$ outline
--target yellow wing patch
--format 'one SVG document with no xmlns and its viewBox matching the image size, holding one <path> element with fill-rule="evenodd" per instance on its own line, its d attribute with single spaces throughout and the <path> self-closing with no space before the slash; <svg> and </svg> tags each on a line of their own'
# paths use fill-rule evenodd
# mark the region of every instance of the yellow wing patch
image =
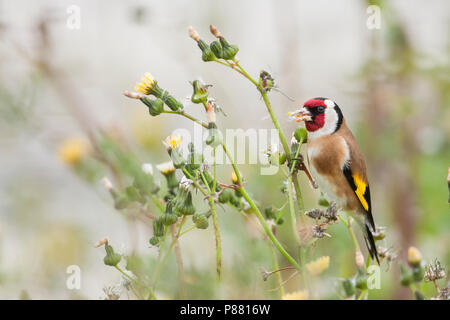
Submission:
<svg viewBox="0 0 450 320">
<path fill-rule="evenodd" d="M 358 174 L 354 174 L 352 175 L 356 188 L 355 193 L 365 210 L 367 211 L 369 210 L 369 206 L 364 196 L 364 195 L 366 191 L 367 185 Z"/>
</svg>

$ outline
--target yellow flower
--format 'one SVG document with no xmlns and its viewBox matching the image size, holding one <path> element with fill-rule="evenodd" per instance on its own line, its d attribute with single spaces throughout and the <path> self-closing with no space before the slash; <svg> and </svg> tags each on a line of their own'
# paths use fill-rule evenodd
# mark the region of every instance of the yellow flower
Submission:
<svg viewBox="0 0 450 320">
<path fill-rule="evenodd" d="M 307 264 L 306 265 L 306 269 L 313 275 L 318 275 L 325 271 L 329 266 L 330 257 L 328 256 L 323 256 L 318 259 Z"/>
<path fill-rule="evenodd" d="M 282 300 L 307 300 L 309 296 L 308 291 L 306 290 L 300 290 L 298 291 L 286 294 L 283 295 Z"/>
<path fill-rule="evenodd" d="M 141 80 L 141 82 L 137 83 L 135 87 L 135 90 L 147 95 L 151 93 L 151 89 L 155 86 L 156 82 L 156 81 L 153 77 L 148 71 L 147 73 L 145 73 Z"/>
<path fill-rule="evenodd" d="M 67 164 L 72 165 L 80 162 L 86 152 L 86 145 L 84 141 L 80 139 L 73 138 L 63 141 L 59 148 L 58 155 L 61 160 Z"/>
<path fill-rule="evenodd" d="M 167 175 L 173 172 L 175 172 L 175 168 L 172 161 L 168 161 L 170 162 L 167 162 L 156 165 L 156 167 L 163 175 Z"/>
<path fill-rule="evenodd" d="M 236 174 L 234 170 L 232 173 L 232 181 L 235 185 L 236 184 L 238 183 L 238 179 Z"/>
<path fill-rule="evenodd" d="M 169 135 L 163 142 L 167 149 L 170 150 L 177 148 L 180 144 L 181 140 L 181 136 Z"/>
<path fill-rule="evenodd" d="M 415 247 L 411 246 L 408 250 L 408 261 L 412 266 L 416 266 L 421 264 L 420 263 L 422 259 L 422 255 L 420 251 Z"/>
</svg>

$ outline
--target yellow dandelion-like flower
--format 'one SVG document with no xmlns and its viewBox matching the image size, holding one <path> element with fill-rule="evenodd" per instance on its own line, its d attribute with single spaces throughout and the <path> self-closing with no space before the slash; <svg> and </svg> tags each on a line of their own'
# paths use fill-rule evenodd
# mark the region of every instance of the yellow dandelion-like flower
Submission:
<svg viewBox="0 0 450 320">
<path fill-rule="evenodd" d="M 282 300 L 307 300 L 309 296 L 308 291 L 306 290 L 301 290 L 294 292 L 285 294 L 283 295 Z"/>
<path fill-rule="evenodd" d="M 163 142 L 167 149 L 170 150 L 177 148 L 180 145 L 181 141 L 181 136 L 171 135 L 169 135 Z"/>
<path fill-rule="evenodd" d="M 141 80 L 141 82 L 137 83 L 135 87 L 135 90 L 147 95 L 151 93 L 152 88 L 156 85 L 156 81 L 152 75 L 148 72 L 146 73 L 145 73 Z"/>
<path fill-rule="evenodd" d="M 86 152 L 86 145 L 84 141 L 76 138 L 72 138 L 64 141 L 60 146 L 58 151 L 58 155 L 61 160 L 66 164 L 73 165 L 80 162 Z"/>
<path fill-rule="evenodd" d="M 171 173 L 175 172 L 175 168 L 172 161 L 168 161 L 170 162 L 167 162 L 156 165 L 156 167 L 162 174 L 167 175 Z"/>
<path fill-rule="evenodd" d="M 408 261 L 412 266 L 420 265 L 420 263 L 422 259 L 422 255 L 420 251 L 415 247 L 410 246 L 408 250 Z"/>
<path fill-rule="evenodd" d="M 323 256 L 318 259 L 307 264 L 306 263 L 306 268 L 309 272 L 310 274 L 314 275 L 318 275 L 327 270 L 329 266 L 330 258 L 329 256 Z"/>
<path fill-rule="evenodd" d="M 232 181 L 235 185 L 236 184 L 238 183 L 238 179 L 236 174 L 233 170 L 232 175 Z"/>
</svg>

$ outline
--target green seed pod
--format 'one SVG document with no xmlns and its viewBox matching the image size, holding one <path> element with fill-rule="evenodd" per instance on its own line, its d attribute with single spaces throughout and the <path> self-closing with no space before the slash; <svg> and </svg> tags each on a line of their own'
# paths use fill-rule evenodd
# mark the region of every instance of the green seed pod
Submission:
<svg viewBox="0 0 450 320">
<path fill-rule="evenodd" d="M 178 187 L 179 183 L 179 182 L 176 177 L 175 172 L 171 172 L 166 175 L 165 176 L 167 182 L 167 186 L 169 189 L 173 189 Z"/>
<path fill-rule="evenodd" d="M 104 257 L 104 261 L 105 265 L 111 266 L 115 266 L 119 263 L 121 259 L 121 255 L 114 252 L 114 250 L 107 242 L 105 245 L 106 256 Z"/>
<path fill-rule="evenodd" d="M 355 287 L 352 280 L 350 279 L 345 279 L 342 283 L 343 288 L 345 293 L 347 297 L 350 297 L 354 295 L 356 291 Z"/>
<path fill-rule="evenodd" d="M 220 193 L 218 198 L 219 202 L 223 204 L 229 202 L 232 196 L 233 191 L 232 190 L 228 188 L 224 188 L 222 192 Z"/>
<path fill-rule="evenodd" d="M 163 222 L 159 219 L 155 220 L 154 219 L 152 226 L 153 224 L 153 233 L 155 237 L 162 237 L 164 234 L 164 226 Z"/>
<path fill-rule="evenodd" d="M 305 128 L 301 127 L 300 127 L 295 130 L 294 135 L 295 139 L 301 144 L 307 141 L 307 130 Z"/>
<path fill-rule="evenodd" d="M 412 282 L 412 274 L 410 270 L 403 264 L 400 264 L 401 277 L 400 278 L 400 284 L 403 286 L 409 286 Z"/>
<path fill-rule="evenodd" d="M 355 287 L 362 290 L 367 289 L 367 276 L 365 272 L 362 268 L 358 268 L 358 271 L 355 280 Z"/>
<path fill-rule="evenodd" d="M 208 218 L 208 217 L 203 214 L 194 214 L 192 218 L 193 223 L 195 224 L 198 229 L 207 229 L 209 225 Z"/>
<path fill-rule="evenodd" d="M 123 195 L 119 195 L 115 200 L 114 207 L 118 210 L 122 210 L 126 208 L 129 204 L 129 200 L 128 200 L 127 196 Z"/>
<path fill-rule="evenodd" d="M 169 150 L 169 154 L 170 156 L 174 166 L 176 169 L 180 169 L 183 168 L 186 162 L 186 161 L 181 154 L 178 148 L 177 148 Z"/>
<path fill-rule="evenodd" d="M 177 195 L 176 203 L 173 210 L 176 215 L 179 216 L 186 215 L 190 215 L 194 214 L 196 210 L 193 204 L 191 191 L 181 188 L 179 195 L 178 197 Z"/>
<path fill-rule="evenodd" d="M 414 292 L 416 300 L 424 300 L 428 299 L 426 297 L 421 291 L 417 290 Z"/>
<path fill-rule="evenodd" d="M 220 43 L 222 46 L 222 58 L 226 60 L 230 60 L 233 59 L 239 50 L 237 46 L 235 45 L 230 45 L 223 36 L 220 38 L 219 39 Z"/>
<path fill-rule="evenodd" d="M 279 156 L 279 164 L 281 165 L 285 163 L 287 158 L 286 154 L 283 152 L 281 152 Z"/>
<path fill-rule="evenodd" d="M 149 108 L 149 112 L 151 116 L 156 116 L 162 113 L 164 109 L 164 104 L 163 100 L 159 99 L 160 98 L 154 99 L 154 100 L 146 96 L 143 96 L 140 100 Z"/>
<path fill-rule="evenodd" d="M 415 282 L 420 282 L 423 280 L 425 271 L 423 267 L 424 266 L 418 265 L 420 266 L 413 267 L 412 270 L 412 277 Z"/>
<path fill-rule="evenodd" d="M 184 108 L 183 104 L 171 95 L 170 95 L 168 91 L 164 90 L 157 85 L 156 83 L 152 88 L 151 90 L 151 94 L 163 101 L 171 110 L 176 111 L 177 111 Z"/>
<path fill-rule="evenodd" d="M 199 80 L 194 80 L 192 83 L 193 89 L 193 93 L 191 97 L 192 102 L 197 104 L 206 102 L 208 97 L 208 93 L 207 86 L 203 85 L 202 84 Z"/>
<path fill-rule="evenodd" d="M 189 143 L 188 147 L 189 149 L 189 153 L 187 163 L 185 167 L 188 171 L 191 174 L 196 175 L 196 170 L 200 169 L 200 167 L 204 160 L 203 154 L 197 153 L 195 153 L 194 143 Z"/>
<path fill-rule="evenodd" d="M 197 43 L 199 47 L 202 51 L 202 60 L 206 62 L 216 60 L 216 58 L 213 52 L 209 46 L 203 40 L 199 40 Z"/>
<path fill-rule="evenodd" d="M 177 221 L 178 217 L 174 212 L 173 214 L 173 207 L 174 205 L 172 201 L 169 201 L 166 206 L 166 209 L 163 215 L 158 219 L 162 221 L 162 223 L 167 226 L 173 224 Z"/>
<path fill-rule="evenodd" d="M 321 195 L 318 201 L 318 204 L 325 207 L 328 207 L 330 204 L 326 198 L 324 196 L 322 192 Z"/>
<path fill-rule="evenodd" d="M 219 130 L 214 122 L 210 122 L 208 126 L 208 136 L 206 139 L 206 144 L 209 145 L 214 148 L 220 145 L 223 141 L 223 136 L 220 130 Z"/>
<path fill-rule="evenodd" d="M 156 246 L 159 242 L 159 237 L 154 236 L 150 238 L 149 243 L 154 246 Z"/>
<path fill-rule="evenodd" d="M 211 41 L 210 47 L 215 56 L 220 59 L 223 57 L 223 50 L 222 46 L 219 41 L 213 41 L 212 43 Z"/>
<path fill-rule="evenodd" d="M 145 200 L 139 192 L 134 186 L 128 186 L 125 190 L 125 192 L 127 196 L 130 201 L 134 201 L 142 203 L 145 203 Z"/>
<path fill-rule="evenodd" d="M 237 208 L 240 208 L 241 206 L 241 202 L 239 196 L 238 198 L 234 192 L 232 192 L 229 200 L 230 204 Z"/>
</svg>

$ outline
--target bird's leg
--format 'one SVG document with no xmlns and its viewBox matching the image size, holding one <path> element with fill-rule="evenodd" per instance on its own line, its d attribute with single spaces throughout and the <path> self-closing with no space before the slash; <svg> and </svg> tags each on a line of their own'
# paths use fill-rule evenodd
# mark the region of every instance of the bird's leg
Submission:
<svg viewBox="0 0 450 320">
<path fill-rule="evenodd" d="M 242 184 L 235 184 L 231 185 L 225 184 L 218 182 L 217 184 L 222 187 L 225 188 L 233 189 L 234 190 L 238 189 L 247 183 L 246 182 L 245 180 Z"/>
</svg>

